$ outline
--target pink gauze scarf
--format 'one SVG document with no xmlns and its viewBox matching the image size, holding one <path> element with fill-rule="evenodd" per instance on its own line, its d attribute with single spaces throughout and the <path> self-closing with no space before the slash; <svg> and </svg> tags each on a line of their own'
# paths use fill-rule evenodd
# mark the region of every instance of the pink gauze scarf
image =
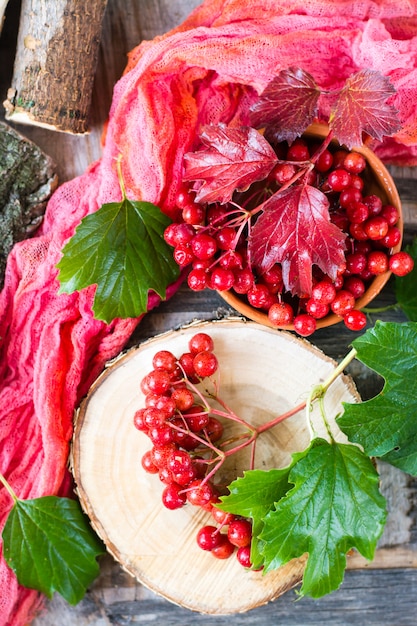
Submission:
<svg viewBox="0 0 417 626">
<path fill-rule="evenodd" d="M 349 75 L 361 68 L 376 69 L 389 76 L 397 91 L 394 102 L 399 110 L 403 126 L 397 136 L 373 147 L 385 162 L 408 165 L 417 165 L 417 2 L 400 0 L 342 0 L 330 2 L 317 0 L 207 0 L 179 27 L 161 37 L 141 44 L 131 52 L 125 73 L 116 85 L 101 159 L 78 178 L 62 185 L 50 200 L 43 225 L 35 238 L 17 244 L 9 256 L 4 288 L 0 296 L 0 469 L 21 499 L 69 492 L 71 486 L 66 467 L 72 428 L 73 411 L 107 361 L 123 349 L 139 320 L 116 320 L 108 326 L 94 319 L 91 310 L 93 287 L 70 295 L 58 295 L 56 263 L 66 242 L 83 216 L 97 210 L 104 203 L 121 199 L 114 162 L 121 153 L 123 173 L 128 197 L 156 203 L 170 216 L 181 184 L 183 153 L 189 151 L 202 123 L 245 123 L 249 105 L 278 71 L 296 64 L 311 73 L 322 88 L 339 87 Z M 0 625 L 27 625 L 44 602 L 41 594 L 22 588 L 2 558 L 0 562 Z M 4 488 L 0 488 L 0 523 L 3 528 L 12 501 Z M 158 304 L 158 298 L 150 297 L 149 309 Z M 168 298 L 175 292 L 177 284 L 168 290 Z"/>
</svg>

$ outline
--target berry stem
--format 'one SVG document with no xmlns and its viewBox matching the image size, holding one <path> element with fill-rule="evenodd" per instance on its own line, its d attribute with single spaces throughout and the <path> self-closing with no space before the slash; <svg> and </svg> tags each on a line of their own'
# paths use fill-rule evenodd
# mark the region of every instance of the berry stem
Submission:
<svg viewBox="0 0 417 626">
<path fill-rule="evenodd" d="M 385 312 L 391 310 L 398 310 L 401 308 L 399 304 L 398 303 L 394 303 L 389 305 L 378 307 L 364 307 L 361 309 L 364 313 L 369 314 Z"/>
<path fill-rule="evenodd" d="M 15 503 L 18 501 L 18 498 L 14 492 L 12 488 L 4 476 L 0 472 L 0 481 L 7 491 Z"/>
</svg>

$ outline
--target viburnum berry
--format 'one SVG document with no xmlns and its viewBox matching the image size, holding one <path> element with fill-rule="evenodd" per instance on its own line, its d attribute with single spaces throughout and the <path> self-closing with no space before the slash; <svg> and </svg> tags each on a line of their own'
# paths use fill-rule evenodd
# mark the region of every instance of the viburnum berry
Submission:
<svg viewBox="0 0 417 626">
<path fill-rule="evenodd" d="M 198 546 L 202 549 L 206 551 L 212 551 L 216 547 L 220 545 L 222 541 L 222 536 L 217 527 L 208 524 L 199 529 L 196 539 Z"/>
<path fill-rule="evenodd" d="M 212 258 L 218 249 L 216 240 L 208 234 L 204 233 L 197 233 L 193 238 L 190 243 L 193 255 L 199 259 L 207 259 Z"/>
<path fill-rule="evenodd" d="M 277 327 L 286 326 L 292 323 L 294 315 L 292 306 L 288 303 L 282 302 L 276 302 L 269 308 L 268 313 L 268 318 L 272 325 L 277 326 Z"/>
<path fill-rule="evenodd" d="M 343 316 L 354 308 L 355 304 L 355 299 L 352 293 L 346 290 L 340 290 L 336 295 L 333 301 L 330 306 L 332 311 L 337 315 Z"/>
<path fill-rule="evenodd" d="M 365 232 L 371 240 L 379 240 L 386 236 L 389 227 L 387 221 L 384 217 L 377 215 L 378 216 L 371 217 L 363 223 L 363 228 Z"/>
<path fill-rule="evenodd" d="M 250 544 L 249 546 L 245 546 L 239 547 L 236 553 L 236 556 L 238 561 L 242 566 L 246 568 L 250 568 L 252 567 L 252 563 L 250 558 L 251 550 Z"/>
<path fill-rule="evenodd" d="M 228 531 L 227 535 L 230 542 L 237 547 L 242 547 L 250 545 L 252 537 L 252 525 L 248 520 L 244 519 L 236 519 L 230 523 L 228 527 Z"/>
<path fill-rule="evenodd" d="M 331 171 L 328 175 L 327 180 L 328 185 L 333 191 L 340 192 L 345 189 L 349 187 L 351 180 L 350 174 L 344 169 L 340 168 Z"/>
<path fill-rule="evenodd" d="M 397 246 L 401 241 L 402 236 L 399 228 L 395 226 L 392 226 L 388 228 L 387 234 L 378 242 L 388 248 L 393 248 Z"/>
<path fill-rule="evenodd" d="M 171 396 L 172 401 L 174 402 L 175 408 L 182 412 L 188 410 L 193 406 L 194 402 L 194 396 L 190 389 L 183 387 L 173 389 Z"/>
<path fill-rule="evenodd" d="M 358 276 L 348 276 L 344 281 L 343 288 L 352 293 L 355 299 L 360 298 L 364 293 L 366 288 L 363 280 Z"/>
<path fill-rule="evenodd" d="M 297 333 L 302 336 L 306 337 L 314 333 L 316 329 L 316 321 L 311 315 L 307 314 L 298 314 L 294 319 L 294 328 Z"/>
<path fill-rule="evenodd" d="M 218 363 L 217 358 L 213 352 L 207 351 L 196 353 L 193 362 L 194 370 L 197 376 L 203 378 L 211 376 L 215 373 L 218 367 Z"/>
<path fill-rule="evenodd" d="M 389 260 L 389 268 L 392 273 L 400 277 L 404 276 L 411 272 L 414 267 L 414 261 L 410 254 L 405 251 L 401 251 L 392 255 Z"/>
<path fill-rule="evenodd" d="M 312 298 L 316 301 L 321 302 L 325 304 L 330 304 L 333 300 L 336 295 L 336 289 L 334 284 L 326 280 L 317 282 L 313 287 L 312 292 Z"/>
<path fill-rule="evenodd" d="M 234 271 L 235 278 L 233 286 L 233 290 L 237 293 L 242 295 L 247 293 L 253 287 L 254 283 L 254 277 L 252 271 L 247 267 L 242 269 L 238 269 Z"/>
<path fill-rule="evenodd" d="M 223 267 L 217 267 L 212 270 L 209 283 L 210 288 L 214 290 L 221 291 L 226 291 L 232 288 L 235 281 L 235 277 L 233 272 L 231 269 L 227 269 Z"/>
<path fill-rule="evenodd" d="M 360 153 L 354 152 L 349 152 L 345 157 L 343 161 L 343 167 L 350 173 L 359 174 L 365 169 L 366 165 L 366 161 L 364 157 Z"/>
<path fill-rule="evenodd" d="M 187 283 L 190 288 L 194 291 L 201 291 L 208 287 L 209 280 L 209 275 L 206 270 L 198 268 L 196 269 L 192 269 L 189 273 L 187 277 Z"/>
<path fill-rule="evenodd" d="M 306 303 L 305 307 L 307 312 L 311 316 L 316 319 L 321 319 L 325 317 L 329 312 L 330 308 L 328 304 L 310 298 Z"/>
<path fill-rule="evenodd" d="M 192 204 L 189 204 L 182 209 L 182 218 L 185 223 L 193 225 L 203 225 L 205 217 L 205 212 L 202 206 L 193 202 Z"/>
<path fill-rule="evenodd" d="M 355 331 L 359 331 L 365 328 L 367 321 L 365 313 L 357 309 L 353 309 L 344 315 L 343 318 L 344 323 L 349 330 Z"/>
<path fill-rule="evenodd" d="M 148 449 L 143 455 L 141 459 L 141 464 L 143 468 L 146 472 L 151 474 L 155 474 L 159 472 L 159 468 L 155 465 L 153 458 L 152 451 Z"/>
<path fill-rule="evenodd" d="M 370 252 L 367 258 L 367 267 L 370 272 L 375 275 L 379 275 L 385 273 L 388 269 L 388 257 L 386 253 L 378 250 L 373 250 L 375 251 Z"/>
<path fill-rule="evenodd" d="M 187 501 L 187 497 L 185 492 L 183 491 L 183 487 L 174 483 L 172 483 L 166 487 L 163 491 L 162 496 L 162 502 L 165 507 L 171 510 L 174 510 L 183 507 Z"/>
<path fill-rule="evenodd" d="M 188 342 L 188 346 L 190 353 L 194 355 L 200 352 L 205 352 L 207 351 L 212 352 L 214 349 L 214 342 L 212 338 L 208 333 L 200 332 L 195 334 L 190 338 Z"/>
<path fill-rule="evenodd" d="M 223 560 L 228 558 L 234 553 L 235 547 L 230 542 L 225 534 L 220 533 L 220 543 L 211 550 L 211 554 L 215 557 Z"/>
<path fill-rule="evenodd" d="M 191 505 L 204 507 L 208 505 L 216 499 L 217 493 L 215 489 L 212 484 L 208 481 L 204 481 L 204 479 L 195 479 L 189 486 L 186 492 L 186 498 Z"/>
</svg>

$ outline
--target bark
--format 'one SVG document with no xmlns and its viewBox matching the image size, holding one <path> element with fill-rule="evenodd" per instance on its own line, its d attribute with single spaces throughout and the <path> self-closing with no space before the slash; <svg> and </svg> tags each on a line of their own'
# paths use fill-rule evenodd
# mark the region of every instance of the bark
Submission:
<svg viewBox="0 0 417 626">
<path fill-rule="evenodd" d="M 33 235 L 42 221 L 47 202 L 51 194 L 57 185 L 57 178 L 55 172 L 55 166 L 50 157 L 46 155 L 34 144 L 26 139 L 6 124 L 0 122 L 0 287 L 2 286 L 7 257 L 15 242 L 25 239 Z"/>
<path fill-rule="evenodd" d="M 45 127 L 77 134 L 87 132 L 88 128 L 92 91 L 98 55 L 102 22 L 107 0 L 53 0 L 23 0 L 12 83 L 5 102 L 6 118 L 11 121 Z"/>
</svg>

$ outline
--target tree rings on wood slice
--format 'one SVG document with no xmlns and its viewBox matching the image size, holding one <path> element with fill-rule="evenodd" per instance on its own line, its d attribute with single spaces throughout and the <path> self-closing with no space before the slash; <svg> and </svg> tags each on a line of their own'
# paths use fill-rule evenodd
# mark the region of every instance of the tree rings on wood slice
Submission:
<svg viewBox="0 0 417 626">
<path fill-rule="evenodd" d="M 221 615 L 247 611 L 275 599 L 301 582 L 306 556 L 296 559 L 275 571 L 265 574 L 244 569 L 234 556 L 220 561 L 197 546 L 196 533 L 204 523 L 213 523 L 210 514 L 190 504 L 173 511 L 166 509 L 161 500 L 163 486 L 157 475 L 146 474 L 141 465 L 141 456 L 152 447 L 149 438 L 133 426 L 133 413 L 144 406 L 144 397 L 140 389 L 140 381 L 152 368 L 152 356 L 159 350 L 169 350 L 178 357 L 188 350 L 188 341 L 196 332 L 206 332 L 213 338 L 220 374 L 220 396 L 234 412 L 250 423 L 258 425 L 291 409 L 306 400 L 313 387 L 322 383 L 333 371 L 336 363 L 306 341 L 284 331 L 276 331 L 252 322 L 229 319 L 213 322 L 201 322 L 158 336 L 127 352 L 111 363 L 93 385 L 78 411 L 73 440 L 71 463 L 81 504 L 110 553 L 139 581 L 153 591 L 180 606 L 202 613 Z M 326 437 L 326 430 L 321 418 L 319 408 L 315 406 L 308 418 L 303 410 L 259 436 L 256 447 L 255 467 L 261 469 L 286 466 L 291 460 L 291 454 L 307 447 L 313 435 Z M 356 402 L 359 398 L 350 377 L 340 376 L 330 387 L 324 398 L 326 415 L 336 440 L 347 441 L 344 435 L 337 427 L 334 417 L 342 411 L 341 402 Z M 221 479 L 230 482 L 249 468 L 250 450 L 246 449 L 229 458 L 221 470 Z M 239 426 L 225 419 L 225 439 L 234 434 Z"/>
</svg>

